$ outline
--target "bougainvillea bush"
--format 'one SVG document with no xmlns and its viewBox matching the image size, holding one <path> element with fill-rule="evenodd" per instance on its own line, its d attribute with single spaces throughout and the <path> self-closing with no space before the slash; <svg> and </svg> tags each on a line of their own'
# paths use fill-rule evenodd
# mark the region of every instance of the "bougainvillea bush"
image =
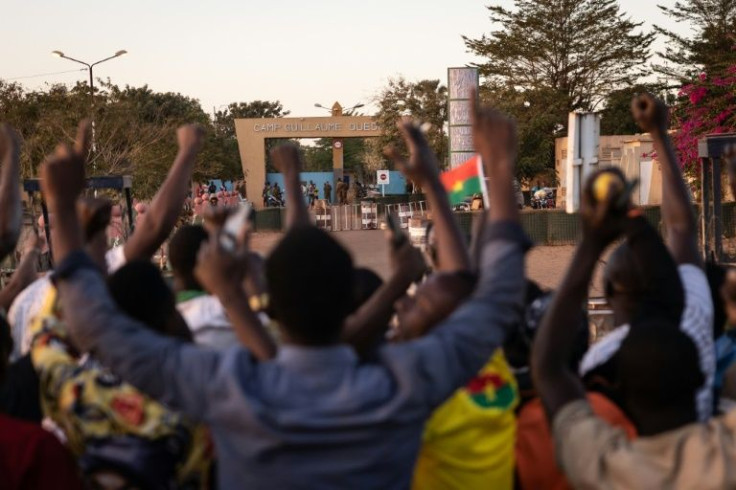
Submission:
<svg viewBox="0 0 736 490">
<path fill-rule="evenodd" d="M 698 139 L 710 134 L 719 134 L 736 132 L 736 64 L 727 69 L 725 73 L 716 75 L 701 73 L 697 79 L 691 83 L 683 86 L 679 93 L 679 100 L 673 111 L 673 125 L 676 130 L 674 140 L 683 169 L 691 178 L 698 179 L 699 175 L 699 164 L 697 146 Z"/>
</svg>

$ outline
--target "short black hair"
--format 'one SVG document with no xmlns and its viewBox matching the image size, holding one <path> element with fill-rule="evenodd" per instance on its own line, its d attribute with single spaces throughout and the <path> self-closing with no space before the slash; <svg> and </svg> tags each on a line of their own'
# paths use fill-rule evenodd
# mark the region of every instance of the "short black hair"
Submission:
<svg viewBox="0 0 736 490">
<path fill-rule="evenodd" d="M 339 341 L 343 322 L 354 306 L 354 271 L 352 259 L 346 250 L 325 232 L 310 226 L 296 227 L 288 232 L 273 250 L 266 261 L 266 273 L 270 296 L 270 311 L 286 332 L 295 342 L 306 345 L 329 345 Z"/>
<path fill-rule="evenodd" d="M 198 253 L 203 243 L 207 241 L 209 236 L 206 230 L 201 225 L 186 225 L 179 228 L 172 237 L 169 243 L 169 261 L 174 272 L 178 275 L 189 277 L 193 276 L 193 272 L 197 262 Z"/>
<path fill-rule="evenodd" d="M 680 281 L 676 271 L 677 265 L 667 250 L 663 246 L 663 253 L 656 259 L 662 262 L 658 267 L 654 267 L 649 264 L 644 264 L 639 261 L 628 243 L 624 240 L 609 256 L 604 272 L 605 294 L 610 301 L 613 295 L 622 295 L 628 297 L 631 304 L 635 306 L 634 310 L 630 312 L 632 318 L 649 316 L 664 318 L 668 321 L 679 322 L 684 306 L 684 293 L 681 287 L 678 295 L 662 297 L 662 277 L 657 276 L 657 271 L 668 265 L 664 262 L 668 262 L 673 272 L 673 280 Z"/>
<path fill-rule="evenodd" d="M 635 400 L 638 405 L 656 410 L 662 408 L 671 408 L 677 406 L 694 405 L 696 392 L 704 383 L 705 379 L 700 367 L 698 352 L 694 343 L 690 337 L 681 331 L 677 325 L 664 318 L 650 319 L 632 322 L 629 332 L 616 356 L 618 381 L 620 385 L 622 394 L 626 400 Z"/>
<path fill-rule="evenodd" d="M 144 324 L 151 329 L 161 334 L 179 338 L 185 340 L 191 340 L 191 333 L 181 328 L 180 319 L 176 309 L 174 295 L 157 267 L 149 261 L 144 260 L 130 261 L 119 269 L 108 278 L 108 288 L 113 299 L 120 309 L 128 315 Z"/>
<path fill-rule="evenodd" d="M 373 270 L 366 268 L 355 268 L 354 287 L 355 292 L 354 301 L 354 310 L 356 310 L 362 306 L 383 284 L 382 278 Z"/>
</svg>

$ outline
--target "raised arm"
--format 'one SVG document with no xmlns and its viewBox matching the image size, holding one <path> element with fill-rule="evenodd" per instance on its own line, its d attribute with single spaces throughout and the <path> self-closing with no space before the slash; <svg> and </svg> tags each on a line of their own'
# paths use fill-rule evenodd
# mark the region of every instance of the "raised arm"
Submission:
<svg viewBox="0 0 736 490">
<path fill-rule="evenodd" d="M 383 152 L 393 160 L 395 164 L 409 180 L 420 186 L 425 193 L 432 212 L 432 218 L 437 244 L 437 253 L 438 271 L 445 271 L 449 272 L 470 270 L 470 259 L 467 246 L 452 211 L 444 188 L 440 182 L 438 172 L 438 162 L 419 126 L 408 120 L 402 120 L 397 125 L 410 153 L 409 162 L 405 161 L 394 147 L 389 147 Z"/>
<path fill-rule="evenodd" d="M 474 376 L 503 342 L 507 334 L 521 319 L 524 290 L 524 253 L 530 244 L 518 221 L 512 181 L 516 144 L 515 124 L 505 117 L 490 109 L 479 111 L 476 109 L 473 131 L 476 150 L 482 155 L 490 173 L 489 193 L 494 196 L 489 214 L 489 223 L 485 231 L 478 284 L 471 298 L 442 323 L 423 338 L 401 344 L 384 347 L 382 353 L 387 362 L 406 366 L 413 372 L 419 372 L 420 380 L 415 383 L 430 406 L 435 406 Z"/>
<path fill-rule="evenodd" d="M 688 263 L 703 266 L 697 245 L 697 226 L 691 200 L 675 152 L 672 142 L 668 134 L 669 116 L 667 106 L 660 100 L 649 94 L 642 94 L 632 100 L 632 111 L 634 118 L 641 128 L 651 134 L 658 160 L 661 164 L 662 178 L 662 204 L 661 208 L 667 244 L 673 257 L 678 264 Z"/>
<path fill-rule="evenodd" d="M 617 196 L 612 183 L 604 199 L 598 200 L 593 196 L 593 183 L 605 170 L 592 174 L 585 187 L 580 213 L 583 226 L 583 237 L 575 252 L 569 268 L 547 312 L 536 336 L 532 352 L 532 371 L 535 387 L 545 407 L 551 422 L 559 410 L 569 402 L 584 398 L 585 393 L 583 385 L 577 374 L 570 369 L 570 357 L 578 330 L 580 309 L 587 297 L 589 285 L 598 259 L 608 245 L 623 232 L 629 203 L 619 206 L 614 204 Z"/>
<path fill-rule="evenodd" d="M 32 227 L 32 231 L 26 240 L 21 261 L 13 273 L 9 282 L 0 292 L 0 307 L 8 311 L 15 298 L 28 286 L 37 278 L 37 267 L 40 250 L 40 239 L 35 229 Z"/>
<path fill-rule="evenodd" d="M 255 357 L 260 360 L 269 360 L 276 354 L 276 345 L 250 307 L 243 285 L 244 268 L 247 263 L 247 251 L 243 250 L 239 255 L 231 254 L 224 250 L 216 236 L 209 243 L 205 243 L 200 251 L 195 269 L 195 276 L 205 289 L 215 295 L 219 299 L 226 311 L 229 319 L 240 342 Z"/>
<path fill-rule="evenodd" d="M 19 239 L 21 227 L 20 170 L 20 143 L 17 133 L 9 126 L 5 124 L 0 124 L 0 159 L 2 163 L 2 169 L 0 169 L 0 260 L 4 259 L 7 255 L 13 252 Z"/>
<path fill-rule="evenodd" d="M 186 198 L 193 169 L 197 155 L 202 146 L 204 139 L 204 132 L 202 128 L 196 125 L 184 125 L 177 130 L 177 137 L 179 149 L 173 164 L 165 180 L 154 197 L 148 209 L 137 226 L 135 231 L 124 245 L 124 254 L 126 261 L 150 258 L 159 248 L 169 236 L 179 217 Z"/>
<path fill-rule="evenodd" d="M 213 388 L 222 358 L 219 352 L 199 348 L 154 333 L 119 311 L 110 297 L 103 279 L 93 262 L 83 250 L 83 237 L 76 211 L 76 201 L 85 186 L 85 167 L 89 136 L 89 123 L 81 123 L 74 149 L 62 144 L 57 148 L 55 154 L 45 162 L 41 169 L 43 193 L 56 220 L 52 233 L 54 253 L 58 259 L 55 280 L 67 327 L 77 349 L 83 352 L 94 351 L 98 358 L 127 381 L 162 402 L 183 411 L 195 420 L 202 420 L 206 415 L 209 393 Z"/>
<path fill-rule="evenodd" d="M 300 176 L 302 165 L 298 147 L 292 143 L 286 143 L 278 146 L 271 151 L 271 156 L 273 163 L 277 170 L 282 173 L 285 182 L 285 186 L 287 209 L 286 213 L 287 225 L 287 230 L 299 226 L 308 226 L 311 224 L 308 210 L 301 191 Z"/>
<path fill-rule="evenodd" d="M 404 240 L 397 249 L 390 243 L 391 260 L 393 273 L 390 279 L 386 282 L 353 314 L 346 321 L 343 331 L 343 340 L 354 347 L 359 353 L 364 354 L 374 347 L 386 331 L 395 309 L 393 304 L 404 295 L 411 284 L 420 279 L 426 270 L 426 266 L 421 252 L 410 244 L 408 240 Z"/>
</svg>

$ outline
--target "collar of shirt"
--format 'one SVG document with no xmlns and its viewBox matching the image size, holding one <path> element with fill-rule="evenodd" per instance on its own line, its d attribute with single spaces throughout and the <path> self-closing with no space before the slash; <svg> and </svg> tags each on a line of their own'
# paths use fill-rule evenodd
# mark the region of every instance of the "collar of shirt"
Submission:
<svg viewBox="0 0 736 490">
<path fill-rule="evenodd" d="M 347 367 L 357 365 L 358 358 L 352 347 L 342 344 L 337 345 L 325 347 L 311 347 L 292 345 L 283 345 L 279 347 L 275 361 L 276 363 L 301 369 L 323 369 L 327 366 L 336 367 L 343 366 Z"/>
<path fill-rule="evenodd" d="M 184 290 L 176 293 L 176 303 L 180 303 L 188 301 L 197 297 L 203 296 L 208 294 L 207 292 L 198 290 Z"/>
</svg>

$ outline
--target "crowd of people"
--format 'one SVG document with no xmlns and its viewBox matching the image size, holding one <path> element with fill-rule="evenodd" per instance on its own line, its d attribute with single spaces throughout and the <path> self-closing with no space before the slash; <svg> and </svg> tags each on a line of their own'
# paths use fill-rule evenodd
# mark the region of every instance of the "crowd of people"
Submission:
<svg viewBox="0 0 736 490">
<path fill-rule="evenodd" d="M 599 169 L 586 180 L 579 216 L 583 231 L 570 266 L 556 291 L 546 291 L 525 276 L 525 254 L 532 245 L 520 225 L 514 182 L 517 141 L 515 123 L 492 109 L 473 105 L 472 138 L 488 178 L 489 205 L 468 246 L 458 227 L 439 177 L 438 164 L 419 125 L 404 119 L 396 123 L 409 151 L 408 160 L 393 146 L 385 154 L 425 192 L 432 214 L 431 253 L 423 254 L 399 231 L 387 231 L 387 249 L 392 273 L 385 282 L 371 269 L 361 268 L 335 239 L 312 225 L 300 178 L 301 160 L 298 147 L 287 143 L 272 149 L 271 159 L 284 178 L 287 231 L 266 258 L 250 250 L 248 224 L 227 205 L 207 206 L 203 224 L 177 224 L 204 134 L 196 125 L 178 129 L 179 151 L 168 175 L 125 244 L 107 249 L 113 203 L 84 195 L 90 124 L 82 122 L 73 145 L 63 141 L 41 166 L 42 191 L 49 208 L 54 271 L 37 277 L 39 238 L 31 233 L 22 244 L 22 259 L 0 296 L 0 370 L 0 487 L 11 489 L 50 488 L 203 489 L 208 488 L 493 489 L 636 488 L 709 489 L 736 488 L 736 409 L 736 336 L 736 273 L 701 259 L 693 207 L 668 134 L 668 107 L 650 95 L 640 95 L 631 104 L 636 122 L 652 137 L 662 170 L 662 234 L 631 201 L 632 186 L 616 168 Z M 0 130 L 0 256 L 14 252 L 20 238 L 19 137 L 4 125 Z M 605 292 L 618 328 L 591 346 L 585 303 L 596 266 L 610 247 L 604 271 Z M 167 281 L 150 259 L 167 239 L 173 279 Z"/>
</svg>

